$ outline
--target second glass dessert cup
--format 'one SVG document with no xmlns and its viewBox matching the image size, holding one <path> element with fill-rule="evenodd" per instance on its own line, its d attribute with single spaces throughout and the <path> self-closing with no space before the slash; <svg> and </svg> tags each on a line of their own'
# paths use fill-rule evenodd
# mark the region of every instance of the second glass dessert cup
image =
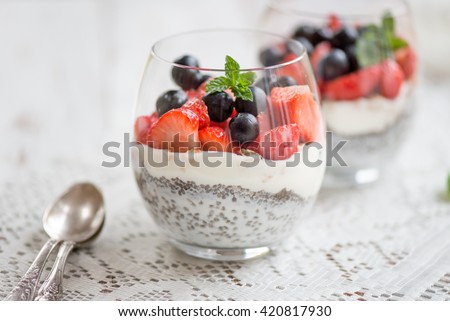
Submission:
<svg viewBox="0 0 450 321">
<path fill-rule="evenodd" d="M 135 177 L 147 208 L 161 231 L 175 247 L 190 255 L 213 260 L 243 260 L 264 254 L 289 236 L 296 225 L 308 214 L 322 183 L 325 167 L 325 131 L 314 76 L 304 47 L 298 42 L 264 32 L 237 30 L 213 30 L 184 33 L 164 39 L 154 44 L 145 69 L 138 94 L 134 124 L 134 136 L 137 143 L 132 152 Z M 292 53 L 282 62 L 268 66 L 260 66 L 260 50 L 279 45 Z"/>
<path fill-rule="evenodd" d="M 414 112 L 414 95 L 417 65 L 415 38 L 410 11 L 404 0 L 361 1 L 357 0 L 328 1 L 287 0 L 271 0 L 261 23 L 264 29 L 291 37 L 300 41 L 307 47 L 322 97 L 322 104 L 328 130 L 333 133 L 333 143 L 347 141 L 339 154 L 347 166 L 335 163 L 327 171 L 324 185 L 329 187 L 354 186 L 373 182 L 377 180 L 383 170 L 391 164 L 407 135 Z M 273 61 L 281 60 L 285 53 L 273 49 L 271 57 Z"/>
</svg>

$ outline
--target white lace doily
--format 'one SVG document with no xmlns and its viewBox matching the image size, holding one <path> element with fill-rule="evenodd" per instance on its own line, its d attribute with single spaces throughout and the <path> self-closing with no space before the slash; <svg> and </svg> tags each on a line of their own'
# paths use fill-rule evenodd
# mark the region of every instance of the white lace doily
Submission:
<svg viewBox="0 0 450 321">
<path fill-rule="evenodd" d="M 0 298 L 6 295 L 27 269 L 47 237 L 41 226 L 41 218 L 46 205 L 71 184 L 80 180 L 89 180 L 99 185 L 105 194 L 107 209 L 107 220 L 103 232 L 91 248 L 77 250 L 69 256 L 64 283 L 64 300 L 450 300 L 450 202 L 442 198 L 450 162 L 449 124 L 450 110 L 445 100 L 434 99 L 435 104 L 428 106 L 426 100 L 420 101 L 415 126 L 406 144 L 381 181 L 370 187 L 337 191 L 323 190 L 309 219 L 303 222 L 295 234 L 277 251 L 265 257 L 246 262 L 222 263 L 191 258 L 174 250 L 161 236 L 145 209 L 138 193 L 131 168 L 106 169 L 97 164 L 89 165 L 72 161 L 53 162 L 44 170 L 28 172 L 19 179 L 3 185 L 0 192 Z"/>
</svg>

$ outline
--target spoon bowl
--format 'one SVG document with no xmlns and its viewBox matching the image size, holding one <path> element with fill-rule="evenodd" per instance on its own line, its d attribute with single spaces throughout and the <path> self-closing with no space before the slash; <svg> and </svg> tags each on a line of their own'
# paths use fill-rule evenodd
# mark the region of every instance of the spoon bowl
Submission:
<svg viewBox="0 0 450 321">
<path fill-rule="evenodd" d="M 45 211 L 43 218 L 43 223 L 44 229 L 51 238 L 61 241 L 71 241 L 77 243 L 82 243 L 87 241 L 97 233 L 101 228 L 105 217 L 104 202 L 101 192 L 91 183 L 79 183 L 70 188 L 52 205 Z"/>
<path fill-rule="evenodd" d="M 56 246 L 62 242 L 52 269 L 39 291 L 39 296 L 41 300 L 56 300 L 62 295 L 62 281 L 65 263 L 70 251 L 76 246 L 91 243 L 99 234 L 103 227 L 105 216 L 104 202 L 102 194 L 96 186 L 90 183 L 80 183 L 74 185 L 63 194 L 51 205 L 46 210 L 43 217 L 43 226 L 50 239 L 46 242 L 28 270 L 18 283 L 5 299 L 8 301 L 26 301 L 33 300 L 36 289 L 40 279 L 41 274 L 49 256 Z"/>
<path fill-rule="evenodd" d="M 73 186 L 64 194 L 60 197 L 58 201 L 45 212 L 43 220 L 44 229 L 51 237 L 63 242 L 59 250 L 52 269 L 39 290 L 35 300 L 44 301 L 52 301 L 57 300 L 63 295 L 62 283 L 65 265 L 68 256 L 73 248 L 80 245 L 84 245 L 94 240 L 99 234 L 103 227 L 105 218 L 104 201 L 101 193 L 92 183 L 81 183 Z"/>
</svg>

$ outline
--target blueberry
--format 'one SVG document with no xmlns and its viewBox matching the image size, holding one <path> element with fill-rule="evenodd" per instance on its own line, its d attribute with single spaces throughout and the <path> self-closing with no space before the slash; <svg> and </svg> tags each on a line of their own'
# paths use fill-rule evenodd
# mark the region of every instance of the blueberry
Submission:
<svg viewBox="0 0 450 321">
<path fill-rule="evenodd" d="M 347 58 L 349 62 L 349 71 L 351 72 L 355 71 L 359 69 L 358 61 L 357 61 L 355 49 L 355 45 L 350 45 L 345 48 L 345 50 L 344 50 L 347 56 Z"/>
<path fill-rule="evenodd" d="M 274 87 L 286 87 L 290 86 L 297 85 L 297 83 L 295 79 L 289 76 L 281 76 L 277 78 L 275 75 L 269 75 L 271 76 L 266 76 L 258 80 L 255 84 L 255 86 L 260 88 L 261 89 L 267 94 L 269 94 Z"/>
<path fill-rule="evenodd" d="M 263 90 L 266 94 L 270 92 L 273 86 L 273 84 L 276 80 L 276 76 L 274 75 L 266 75 L 258 80 L 258 81 L 253 85 Z"/>
<path fill-rule="evenodd" d="M 280 76 L 274 84 L 273 82 L 273 86 L 280 87 L 287 87 L 297 85 L 297 83 L 295 79 L 289 76 Z"/>
<path fill-rule="evenodd" d="M 190 55 L 185 55 L 175 60 L 174 63 L 181 65 L 189 66 L 194 67 L 199 67 L 199 60 L 194 57 Z"/>
<path fill-rule="evenodd" d="M 196 89 L 202 84 L 210 78 L 212 77 L 211 75 L 199 73 L 196 78 L 195 89 Z"/>
<path fill-rule="evenodd" d="M 328 28 L 321 28 L 323 29 L 318 29 L 314 34 L 311 40 L 311 43 L 315 46 L 319 43 L 325 41 L 331 41 L 333 37 L 333 32 Z"/>
<path fill-rule="evenodd" d="M 196 70 L 188 69 L 174 66 L 172 70 L 172 77 L 175 83 L 179 86 L 184 90 L 194 89 L 195 88 L 199 86 L 200 73 Z"/>
<path fill-rule="evenodd" d="M 310 41 L 307 38 L 303 37 L 298 37 L 293 39 L 301 43 L 304 47 L 309 57 L 313 52 L 314 51 L 314 47 Z M 291 42 L 287 42 L 286 48 L 287 46 L 288 51 L 298 54 L 296 51 L 296 48 L 291 48 L 294 47 Z"/>
<path fill-rule="evenodd" d="M 245 143 L 253 141 L 259 134 L 259 124 L 256 117 L 249 113 L 239 113 L 238 115 L 231 119 L 229 126 L 230 130 L 230 134 L 233 141 L 236 141 L 240 143 Z"/>
<path fill-rule="evenodd" d="M 212 93 L 203 96 L 203 100 L 207 106 L 210 119 L 215 122 L 222 122 L 231 116 L 233 109 L 233 104 L 234 102 L 231 96 L 225 92 L 218 92 Z"/>
<path fill-rule="evenodd" d="M 257 116 L 259 112 L 265 111 L 267 106 L 267 98 L 265 92 L 261 88 L 257 87 L 250 87 L 253 97 L 253 101 L 244 100 L 240 98 L 236 98 L 234 105 L 235 108 L 238 113 L 249 113 L 255 116 Z"/>
<path fill-rule="evenodd" d="M 328 81 L 336 78 L 349 72 L 349 62 L 347 56 L 343 50 L 339 49 L 333 49 L 330 53 L 321 60 L 318 67 L 318 73 L 324 80 Z"/>
<path fill-rule="evenodd" d="M 197 70 L 175 66 L 172 69 L 172 77 L 175 83 L 179 86 L 184 90 L 187 90 L 196 88 L 200 85 L 199 82 L 201 77 L 201 73 Z M 174 63 L 181 65 L 198 68 L 199 67 L 199 63 L 197 59 L 189 55 L 186 55 L 181 57 L 174 61 Z"/>
<path fill-rule="evenodd" d="M 262 50 L 259 55 L 260 61 L 264 66 L 271 66 L 276 65 L 282 62 L 285 54 L 278 49 L 273 47 L 269 47 L 269 48 Z"/>
<path fill-rule="evenodd" d="M 156 103 L 156 107 L 157 113 L 159 117 L 171 110 L 174 109 L 181 107 L 187 100 L 187 96 L 185 92 L 181 90 L 169 90 L 159 96 Z"/>
<path fill-rule="evenodd" d="M 308 25 L 302 25 L 297 28 L 292 37 L 293 38 L 298 38 L 302 37 L 306 39 L 310 42 L 312 43 L 312 42 L 314 35 L 318 29 L 316 27 Z"/>
<path fill-rule="evenodd" d="M 353 45 L 356 41 L 358 37 L 358 32 L 355 28 L 348 26 L 344 26 L 337 32 L 336 33 L 331 41 L 332 46 L 336 48 L 344 49 L 346 46 Z"/>
</svg>

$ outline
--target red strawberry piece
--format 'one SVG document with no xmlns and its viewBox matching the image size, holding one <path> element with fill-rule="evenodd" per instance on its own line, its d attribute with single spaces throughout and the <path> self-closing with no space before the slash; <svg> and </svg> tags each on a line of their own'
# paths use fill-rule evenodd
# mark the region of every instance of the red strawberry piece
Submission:
<svg viewBox="0 0 450 321">
<path fill-rule="evenodd" d="M 186 108 L 177 108 L 169 111 L 163 115 L 161 117 L 151 128 L 148 135 L 148 142 L 153 148 L 162 149 L 167 149 L 176 152 L 186 152 L 191 149 L 199 148 L 200 145 L 198 137 L 199 117 L 194 111 Z"/>
<path fill-rule="evenodd" d="M 157 113 L 155 111 L 152 115 L 148 116 L 144 115 L 145 116 L 139 116 L 136 120 L 134 126 L 134 133 L 136 141 L 142 144 L 147 144 L 147 136 L 149 131 L 153 125 L 158 119 Z"/>
<path fill-rule="evenodd" d="M 193 99 L 195 100 L 190 100 L 185 103 L 181 108 L 186 108 L 191 110 L 197 114 L 199 118 L 199 129 L 202 129 L 210 125 L 210 119 L 208 114 L 208 110 L 206 105 L 203 101 L 202 99 Z"/>
<path fill-rule="evenodd" d="M 260 134 L 263 133 L 265 133 L 271 130 L 273 126 L 272 127 L 272 122 L 270 116 L 268 112 L 261 112 L 257 117 L 257 118 L 259 125 L 259 130 Z"/>
<path fill-rule="evenodd" d="M 398 96 L 399 93 L 404 80 L 404 75 L 402 70 L 398 63 L 392 60 L 386 60 L 382 65 L 382 72 L 380 84 L 380 94 L 389 99 L 393 99 Z"/>
<path fill-rule="evenodd" d="M 395 59 L 402 69 L 404 73 L 404 75 L 406 79 L 410 79 L 415 73 L 417 64 L 417 57 L 414 51 L 411 47 L 405 47 L 407 48 L 402 48 L 396 51 L 395 52 Z"/>
<path fill-rule="evenodd" d="M 340 29 L 342 27 L 342 23 L 341 21 L 336 14 L 331 14 L 328 19 L 328 28 L 332 30 L 332 31 L 336 31 Z"/>
<path fill-rule="evenodd" d="M 202 146 L 202 150 L 207 151 L 215 151 L 222 152 L 231 150 L 231 145 L 229 136 L 227 132 L 222 128 L 213 126 L 211 127 L 207 127 L 199 131 L 199 137 Z"/>
<path fill-rule="evenodd" d="M 297 124 L 299 132 L 300 140 L 303 142 L 308 142 L 315 141 L 318 131 L 320 120 L 318 107 L 308 86 L 290 86 L 281 88 L 277 87 L 273 88 L 271 92 L 271 101 L 272 103 L 271 110 L 274 116 L 277 125 Z"/>
<path fill-rule="evenodd" d="M 293 155 L 294 153 L 298 151 L 298 144 L 300 136 L 300 132 L 299 127 L 295 124 L 288 124 L 290 125 L 279 126 L 260 136 L 258 141 L 259 145 L 258 153 L 266 159 L 275 160 L 282 160 L 287 159 Z"/>
<path fill-rule="evenodd" d="M 355 72 L 342 76 L 324 84 L 323 89 L 323 96 L 328 99 L 335 100 L 355 100 L 369 95 L 375 91 L 379 83 L 381 75 L 381 65 L 374 65 L 369 67 L 361 69 Z"/>
</svg>

